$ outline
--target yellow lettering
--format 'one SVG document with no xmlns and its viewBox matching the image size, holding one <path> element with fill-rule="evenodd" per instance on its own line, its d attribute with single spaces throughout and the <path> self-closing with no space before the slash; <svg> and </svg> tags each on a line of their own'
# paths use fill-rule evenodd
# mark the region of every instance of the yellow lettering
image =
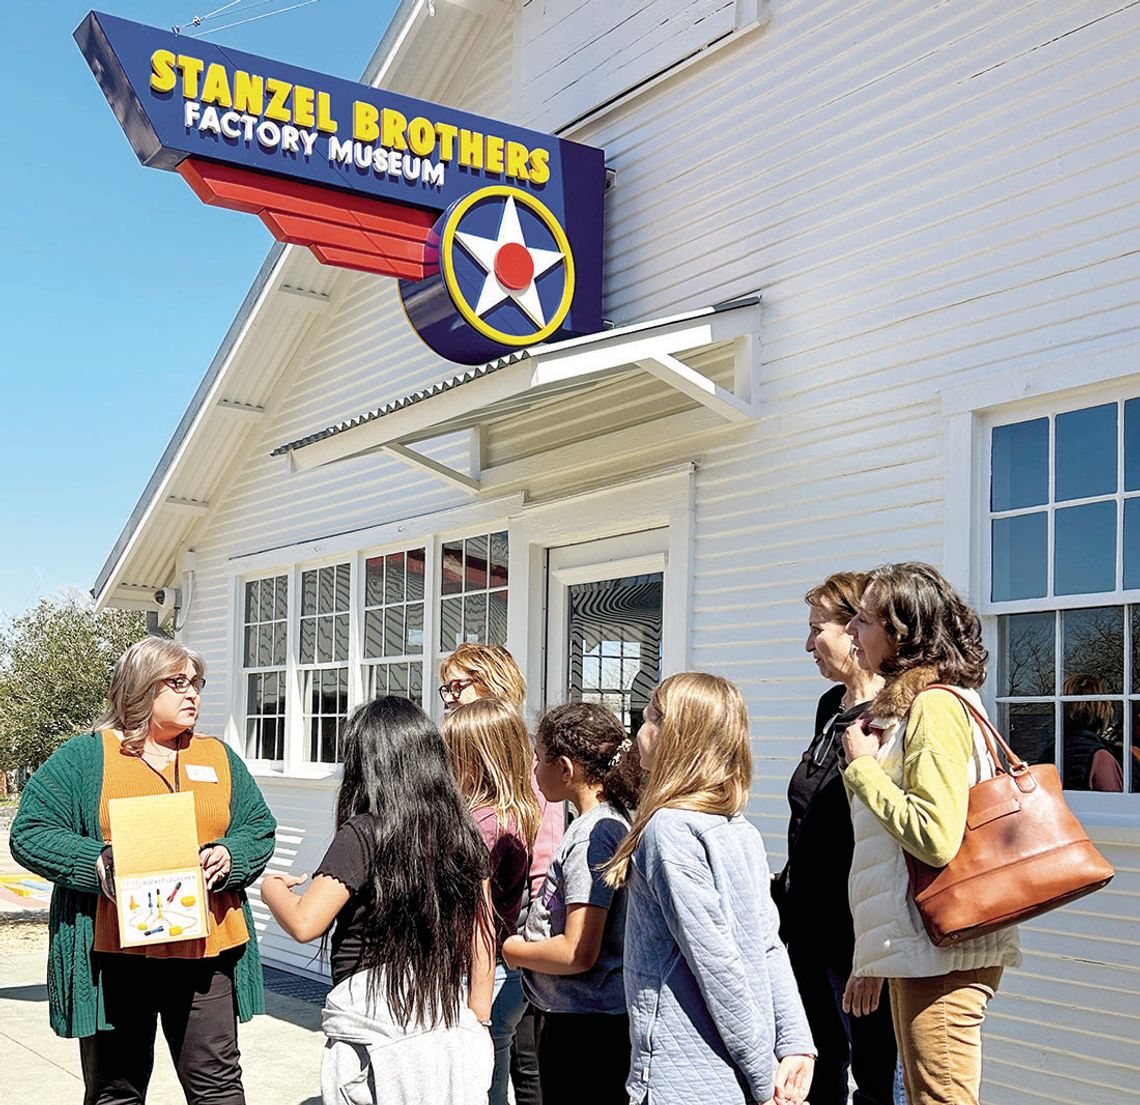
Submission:
<svg viewBox="0 0 1140 1105">
<path fill-rule="evenodd" d="M 437 123 L 435 127 L 440 147 L 440 161 L 451 161 L 454 155 L 454 141 L 458 133 L 458 128 L 450 124 L 442 123 Z"/>
<path fill-rule="evenodd" d="M 177 64 L 182 73 L 182 94 L 184 98 L 194 100 L 198 99 L 199 79 L 205 63 L 200 59 L 180 54 L 177 58 Z"/>
<path fill-rule="evenodd" d="M 405 116 L 393 109 L 386 108 L 382 110 L 381 125 L 381 145 L 389 148 L 403 150 L 407 149 L 405 134 L 408 124 Z"/>
<path fill-rule="evenodd" d="M 497 136 L 489 135 L 486 140 L 486 170 L 490 173 L 502 174 L 504 167 L 504 149 L 505 143 L 503 138 Z"/>
<path fill-rule="evenodd" d="M 298 126 L 309 127 L 314 125 L 315 120 L 313 111 L 315 90 L 302 86 L 295 86 L 293 92 L 293 120 Z"/>
<path fill-rule="evenodd" d="M 547 183 L 550 179 L 549 158 L 549 150 L 540 148 L 531 151 L 529 164 L 530 182 L 539 185 Z"/>
<path fill-rule="evenodd" d="M 335 134 L 338 127 L 337 122 L 331 118 L 330 95 L 326 92 L 318 92 L 317 97 L 317 117 L 316 124 L 318 129 L 326 133 Z"/>
<path fill-rule="evenodd" d="M 283 122 L 291 122 L 291 114 L 286 102 L 292 87 L 291 83 L 270 77 L 266 81 L 266 87 L 271 96 L 270 102 L 264 113 L 267 118 Z"/>
<path fill-rule="evenodd" d="M 529 179 L 526 167 L 529 152 L 525 146 L 513 141 L 507 141 L 506 148 L 505 172 L 509 176 L 524 181 Z"/>
<path fill-rule="evenodd" d="M 201 95 L 202 102 L 216 104 L 228 108 L 233 104 L 226 68 L 220 63 L 211 63 L 207 68 Z"/>
<path fill-rule="evenodd" d="M 482 169 L 484 161 L 483 134 L 477 132 L 461 129 L 459 133 L 459 156 L 458 161 L 461 166 Z"/>
<path fill-rule="evenodd" d="M 374 105 L 361 101 L 355 101 L 353 109 L 353 135 L 358 140 L 368 142 L 374 141 L 379 137 L 380 131 L 377 123 L 379 116 L 378 110 Z"/>
<path fill-rule="evenodd" d="M 407 124 L 407 134 L 408 142 L 412 152 L 422 157 L 430 154 L 434 149 L 436 141 L 435 127 L 424 117 L 415 117 Z"/>
<path fill-rule="evenodd" d="M 175 56 L 171 51 L 159 49 L 154 52 L 151 59 L 152 73 L 150 80 L 150 87 L 157 92 L 163 93 L 172 91 L 178 81 L 174 71 L 175 61 Z"/>
<path fill-rule="evenodd" d="M 234 75 L 234 85 L 233 90 L 234 106 L 236 110 L 259 116 L 263 113 L 264 101 L 264 81 L 261 76 L 253 75 L 241 70 L 237 70 Z"/>
</svg>

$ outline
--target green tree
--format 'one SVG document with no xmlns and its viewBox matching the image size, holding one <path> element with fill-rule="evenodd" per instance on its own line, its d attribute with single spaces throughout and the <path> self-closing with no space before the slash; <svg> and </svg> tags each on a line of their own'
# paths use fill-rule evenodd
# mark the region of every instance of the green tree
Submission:
<svg viewBox="0 0 1140 1105">
<path fill-rule="evenodd" d="M 90 600 L 78 591 L 41 599 L 33 608 L 14 619 L 0 633 L 0 770 L 37 767 L 70 735 L 85 730 L 104 708 L 112 666 L 125 648 L 146 635 L 145 615 L 141 612 L 110 610 L 96 612 Z"/>
</svg>

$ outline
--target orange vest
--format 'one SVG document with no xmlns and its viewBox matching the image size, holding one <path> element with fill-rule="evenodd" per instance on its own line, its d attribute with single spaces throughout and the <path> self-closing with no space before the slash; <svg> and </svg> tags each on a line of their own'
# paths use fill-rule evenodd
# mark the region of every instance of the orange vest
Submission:
<svg viewBox="0 0 1140 1105">
<path fill-rule="evenodd" d="M 228 755 L 222 742 L 214 738 L 196 736 L 160 771 L 121 747 L 121 735 L 112 729 L 101 732 L 103 744 L 103 775 L 99 815 L 104 840 L 111 844 L 109 801 L 117 798 L 146 796 L 190 790 L 194 793 L 199 846 L 221 839 L 229 829 L 231 784 Z M 120 947 L 116 905 L 100 894 L 95 919 L 94 950 L 161 958 L 195 959 L 216 956 L 223 951 L 247 943 L 249 936 L 238 893 L 231 891 L 208 892 L 208 932 L 204 938 L 130 949 Z M 195 772 L 196 779 L 189 778 L 187 766 L 207 769 Z M 211 781 L 202 781 L 213 772 Z"/>
</svg>

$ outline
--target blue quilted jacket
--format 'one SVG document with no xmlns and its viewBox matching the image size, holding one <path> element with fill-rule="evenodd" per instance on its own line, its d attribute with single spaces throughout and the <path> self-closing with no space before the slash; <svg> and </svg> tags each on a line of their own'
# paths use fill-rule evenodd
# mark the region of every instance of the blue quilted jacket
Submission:
<svg viewBox="0 0 1140 1105">
<path fill-rule="evenodd" d="M 741 813 L 731 817 L 665 808 L 653 815 L 632 858 L 628 887 L 624 974 L 632 1040 L 631 1070 L 626 1089 L 635 1104 L 649 1096 L 650 1105 L 704 1105 L 767 1101 L 772 1095 L 776 1061 L 790 1054 L 816 1054 L 808 1025 L 783 945 L 778 938 L 778 917 L 771 898 L 769 870 L 761 835 Z"/>
</svg>

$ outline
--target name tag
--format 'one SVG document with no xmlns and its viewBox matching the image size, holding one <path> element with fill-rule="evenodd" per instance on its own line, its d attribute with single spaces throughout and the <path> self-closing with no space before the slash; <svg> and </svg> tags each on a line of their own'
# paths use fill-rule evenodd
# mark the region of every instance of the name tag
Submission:
<svg viewBox="0 0 1140 1105">
<path fill-rule="evenodd" d="M 206 765 L 199 765 L 187 764 L 185 767 L 185 772 L 188 779 L 192 781 L 199 782 L 217 783 L 219 780 L 216 772 L 213 767 Z"/>
</svg>

